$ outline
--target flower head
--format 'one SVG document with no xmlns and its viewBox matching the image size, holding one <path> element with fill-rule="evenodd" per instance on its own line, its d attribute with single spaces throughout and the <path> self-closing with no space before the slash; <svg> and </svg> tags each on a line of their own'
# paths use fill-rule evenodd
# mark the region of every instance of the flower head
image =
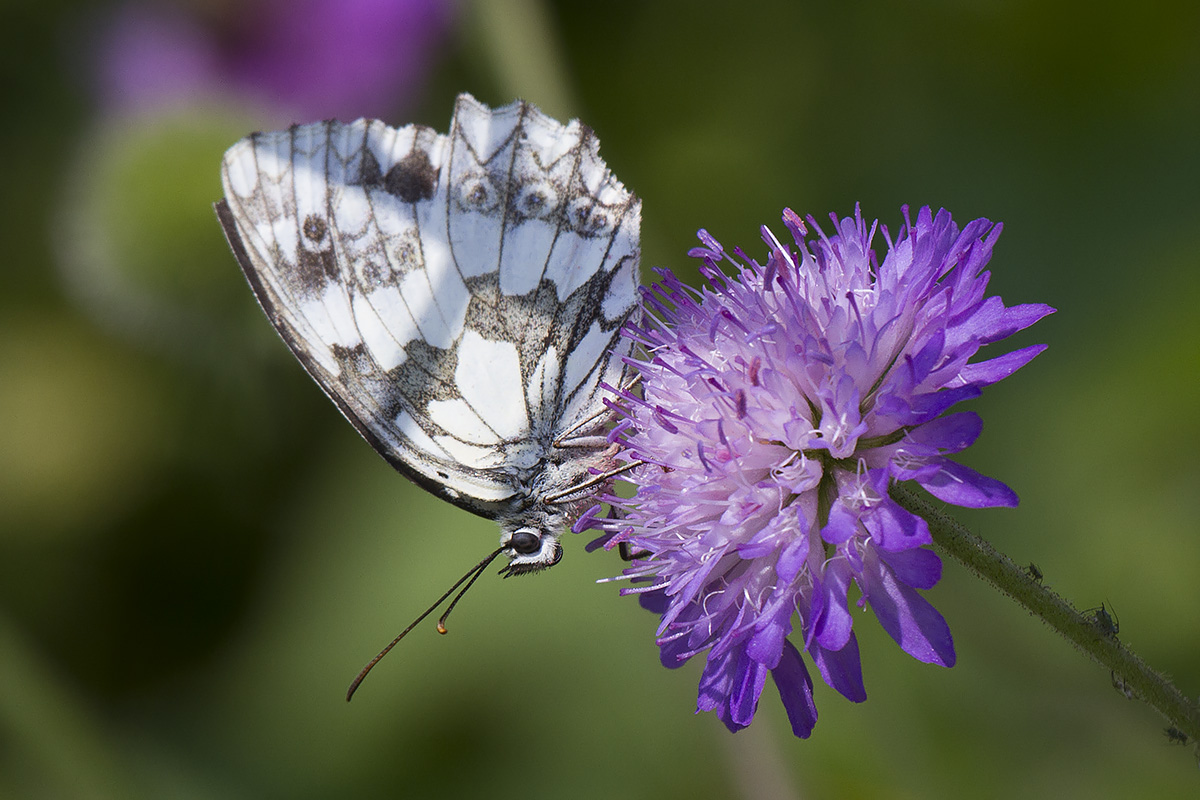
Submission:
<svg viewBox="0 0 1200 800">
<path fill-rule="evenodd" d="M 999 298 L 983 296 L 990 275 L 984 269 L 1001 226 L 979 218 L 959 231 L 948 212 L 921 208 L 914 223 L 905 208 L 905 223 L 894 239 L 882 228 L 886 249 L 880 261 L 874 249 L 878 225 L 867 226 L 860 215 L 834 222 L 830 235 L 788 210 L 782 216 L 796 246 L 784 246 L 764 227 L 768 258 L 762 266 L 737 249 L 732 255 L 702 229 L 694 256 L 709 287 L 697 291 L 660 269 L 661 282 L 643 293 L 647 324 L 626 328 L 645 355 L 630 362 L 640 374 L 640 389 L 621 391 L 618 405 L 627 417 L 614 431 L 629 461 L 643 462 L 628 475 L 637 490 L 632 500 L 606 496 L 614 511 L 607 519 L 588 514 L 576 525 L 607 531 L 597 544 L 627 543 L 637 555 L 625 575 L 644 606 L 662 615 L 657 637 L 664 666 L 675 667 L 704 652 L 707 662 L 700 680 L 698 710 L 713 710 L 733 732 L 750 724 L 768 675 L 774 679 L 796 736 L 808 737 L 816 720 L 811 681 L 800 652 L 806 652 L 825 682 L 853 702 L 866 699 L 849 602 L 850 585 L 900 647 L 918 660 L 950 667 L 956 660 L 948 624 L 918 591 L 936 585 L 942 570 L 925 521 L 901 508 L 887 495 L 890 481 L 915 481 L 945 502 L 972 507 L 1017 505 L 1010 488 L 949 459 L 979 436 L 982 420 L 973 412 L 948 413 L 952 406 L 1016 371 L 1044 349 L 1042 344 L 970 364 L 982 346 L 1002 339 L 1054 311 L 1046 305 L 1004 306 Z M 727 260 L 732 277 L 717 267 Z"/>
</svg>

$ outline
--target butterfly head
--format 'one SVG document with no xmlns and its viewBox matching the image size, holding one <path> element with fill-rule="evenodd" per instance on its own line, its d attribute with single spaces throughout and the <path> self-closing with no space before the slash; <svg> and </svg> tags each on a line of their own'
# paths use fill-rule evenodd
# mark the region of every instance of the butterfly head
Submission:
<svg viewBox="0 0 1200 800">
<path fill-rule="evenodd" d="M 504 527 L 501 538 L 501 546 L 505 555 L 510 558 L 510 563 L 501 571 L 505 577 L 543 570 L 557 563 L 562 558 L 563 549 L 557 535 L 539 526 L 522 525 L 514 528 Z"/>
</svg>

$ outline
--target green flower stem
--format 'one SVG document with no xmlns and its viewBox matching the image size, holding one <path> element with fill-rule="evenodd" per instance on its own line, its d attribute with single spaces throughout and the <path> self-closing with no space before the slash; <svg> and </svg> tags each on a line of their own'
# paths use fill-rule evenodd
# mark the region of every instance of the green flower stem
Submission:
<svg viewBox="0 0 1200 800">
<path fill-rule="evenodd" d="M 1028 572 L 928 502 L 901 485 L 892 484 L 890 496 L 905 509 L 924 518 L 928 522 L 936 549 L 953 558 L 1009 596 L 1064 637 L 1096 662 L 1112 671 L 1114 682 L 1121 690 L 1146 702 L 1157 710 L 1177 729 L 1194 741 L 1200 741 L 1200 706 L 1181 693 L 1166 677 L 1147 666 L 1144 661 L 1118 640 L 1116 634 L 1100 615 L 1084 615 L 1056 593 L 1043 585 Z"/>
</svg>

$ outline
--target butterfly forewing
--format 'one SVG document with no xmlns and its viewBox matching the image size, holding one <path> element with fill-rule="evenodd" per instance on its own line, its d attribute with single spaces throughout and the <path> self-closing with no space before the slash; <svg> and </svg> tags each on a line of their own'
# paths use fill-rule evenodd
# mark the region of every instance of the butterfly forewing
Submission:
<svg viewBox="0 0 1200 800">
<path fill-rule="evenodd" d="M 493 111 L 465 94 L 459 98 L 448 135 L 415 124 L 396 130 L 374 120 L 315 123 L 248 137 L 228 150 L 223 165 L 224 199 L 217 212 L 247 278 L 271 320 L 298 358 L 360 432 L 392 465 L 431 491 L 475 513 L 496 518 L 570 486 L 543 485 L 548 463 L 569 460 L 554 444 L 584 420 L 604 417 L 599 382 L 619 383 L 623 369 L 619 329 L 636 305 L 640 203 L 607 171 L 592 131 L 575 121 L 563 126 L 521 101 Z"/>
</svg>

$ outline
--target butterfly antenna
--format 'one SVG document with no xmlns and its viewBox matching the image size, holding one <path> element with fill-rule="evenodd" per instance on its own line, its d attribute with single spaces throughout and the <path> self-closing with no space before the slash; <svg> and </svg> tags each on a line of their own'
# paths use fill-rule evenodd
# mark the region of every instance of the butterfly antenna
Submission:
<svg viewBox="0 0 1200 800">
<path fill-rule="evenodd" d="M 372 659 L 359 673 L 347 690 L 346 699 L 349 703 L 357 689 L 375 665 L 387 655 L 403 638 L 437 608 L 466 581 L 466 586 L 454 599 L 445 613 L 439 620 L 438 629 L 440 633 L 447 633 L 443 623 L 454 606 L 492 561 L 503 552 L 504 547 L 497 549 L 472 568 L 456 582 L 433 604 L 419 616 Z"/>
<path fill-rule="evenodd" d="M 466 584 L 450 603 L 443 614 L 439 619 L 437 625 L 437 629 L 440 634 L 447 634 L 445 623 L 454 608 L 475 582 L 483 573 L 486 568 L 501 550 L 497 550 L 496 552 L 476 566 L 474 570 L 474 574 Z"/>
</svg>

